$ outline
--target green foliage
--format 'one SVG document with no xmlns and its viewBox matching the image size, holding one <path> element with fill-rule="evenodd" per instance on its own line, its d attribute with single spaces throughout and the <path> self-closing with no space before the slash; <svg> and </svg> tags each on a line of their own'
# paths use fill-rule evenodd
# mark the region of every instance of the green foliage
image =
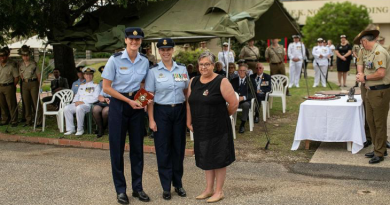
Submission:
<svg viewBox="0 0 390 205">
<path fill-rule="evenodd" d="M 100 52 L 96 53 L 92 53 L 92 58 L 111 58 L 109 57 L 113 54 L 111 53 L 103 52 Z"/>
<path fill-rule="evenodd" d="M 109 5 L 119 5 L 125 7 L 134 5 L 131 4 L 140 4 L 147 3 L 147 0 L 110 0 L 108 1 L 94 0 L 18 0 L 0 0 L 0 45 L 3 45 L 9 42 L 12 38 L 19 37 L 29 37 L 37 34 L 41 37 L 47 36 L 50 40 L 55 35 L 61 35 L 63 30 L 68 27 L 74 25 L 86 12 L 96 10 L 97 8 Z"/>
<path fill-rule="evenodd" d="M 181 51 L 176 55 L 174 60 L 177 62 L 185 64 L 185 65 L 192 64 L 194 65 L 197 64 L 198 57 L 200 56 L 201 52 L 199 51 L 190 51 L 184 52 L 186 51 Z"/>
<path fill-rule="evenodd" d="M 328 39 L 333 41 L 333 43 L 337 45 L 340 41 L 340 35 L 346 35 L 348 40 L 352 45 L 353 38 L 367 26 L 371 21 L 366 7 L 361 5 L 360 6 L 347 2 L 341 3 L 326 3 L 318 12 L 314 17 L 307 17 L 306 24 L 303 28 L 304 41 L 310 48 L 316 44 L 316 39 L 320 37 L 328 40 Z"/>
</svg>

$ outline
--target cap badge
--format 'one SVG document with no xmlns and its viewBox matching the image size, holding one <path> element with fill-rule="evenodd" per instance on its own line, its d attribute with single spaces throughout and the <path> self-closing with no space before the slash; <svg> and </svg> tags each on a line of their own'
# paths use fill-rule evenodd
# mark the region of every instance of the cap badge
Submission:
<svg viewBox="0 0 390 205">
<path fill-rule="evenodd" d="M 167 40 L 164 39 L 163 44 L 163 45 L 167 45 L 167 43 L 168 45 Z"/>
<path fill-rule="evenodd" d="M 139 34 L 138 33 L 135 29 L 133 32 L 134 37 L 135 36 Z"/>
</svg>

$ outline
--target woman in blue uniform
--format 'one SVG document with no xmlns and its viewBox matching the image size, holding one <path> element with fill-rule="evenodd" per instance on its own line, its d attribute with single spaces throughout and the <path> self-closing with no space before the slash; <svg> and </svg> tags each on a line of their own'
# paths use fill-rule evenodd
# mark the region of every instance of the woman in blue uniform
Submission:
<svg viewBox="0 0 390 205">
<path fill-rule="evenodd" d="M 117 194 L 117 199 L 120 204 L 128 204 L 129 202 L 126 192 L 126 182 L 124 174 L 124 164 L 123 157 L 126 138 L 126 134 L 129 133 L 130 155 L 133 196 L 138 198 L 142 201 L 150 201 L 149 197 L 143 190 L 142 183 L 143 163 L 143 148 L 144 110 L 138 103 L 134 101 L 134 96 L 140 88 L 140 85 L 146 76 L 149 69 L 149 61 L 146 56 L 138 52 L 140 46 L 144 35 L 143 31 L 137 27 L 130 27 L 125 29 L 125 37 L 126 49 L 122 52 L 117 53 L 110 57 L 106 65 L 102 75 L 103 81 L 103 91 L 107 94 L 111 96 L 109 107 L 109 140 L 112 171 L 114 183 Z"/>
<path fill-rule="evenodd" d="M 189 78 L 185 65 L 173 61 L 172 58 L 174 43 L 172 39 L 168 38 L 163 38 L 158 41 L 157 45 L 162 61 L 155 65 L 148 73 L 145 83 L 145 89 L 150 92 L 154 93 L 154 104 L 148 104 L 149 125 L 154 133 L 154 139 L 156 151 L 159 176 L 163 190 L 163 198 L 167 200 L 171 199 L 171 185 L 175 186 L 175 191 L 180 197 L 185 197 L 186 193 L 182 185 L 183 167 L 183 163 L 185 151 L 186 135 L 186 117 L 185 93 L 188 86 Z"/>
</svg>

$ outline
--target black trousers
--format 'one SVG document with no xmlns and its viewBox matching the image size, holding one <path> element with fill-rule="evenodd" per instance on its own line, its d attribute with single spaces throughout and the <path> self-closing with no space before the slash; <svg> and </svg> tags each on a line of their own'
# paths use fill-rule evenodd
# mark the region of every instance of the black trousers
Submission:
<svg viewBox="0 0 390 205">
<path fill-rule="evenodd" d="M 129 135 L 130 155 L 132 182 L 132 187 L 133 191 L 143 191 L 142 182 L 142 176 L 144 163 L 143 158 L 143 141 L 144 117 L 145 113 L 143 109 L 135 110 L 127 103 L 112 97 L 109 106 L 109 139 L 111 163 L 114 184 L 117 193 L 126 193 L 126 182 L 124 174 L 124 160 L 123 156 L 124 152 L 126 136 L 127 132 Z"/>
<path fill-rule="evenodd" d="M 174 107 L 167 105 L 162 105 L 154 104 L 154 118 L 157 125 L 157 132 L 154 132 L 154 140 L 157 158 L 158 170 L 160 181 L 164 191 L 171 191 L 171 184 L 175 187 L 179 188 L 182 187 L 183 165 L 186 141 L 186 108 L 185 104 L 177 105 Z"/>
</svg>

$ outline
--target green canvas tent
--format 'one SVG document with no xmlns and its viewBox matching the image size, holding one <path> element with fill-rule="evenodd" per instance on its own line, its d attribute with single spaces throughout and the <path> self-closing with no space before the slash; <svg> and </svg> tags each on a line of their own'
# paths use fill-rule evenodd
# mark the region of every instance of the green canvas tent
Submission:
<svg viewBox="0 0 390 205">
<path fill-rule="evenodd" d="M 86 15 L 77 25 L 64 31 L 56 33 L 56 38 L 52 42 L 62 43 L 74 48 L 82 50 L 103 51 L 112 51 L 116 49 L 124 47 L 124 36 L 123 31 L 125 27 L 132 26 L 138 26 L 144 29 L 145 33 L 145 41 L 155 41 L 159 38 L 164 37 L 170 37 L 174 38 L 176 42 L 194 42 L 206 39 L 222 37 L 236 38 L 241 43 L 253 38 L 258 40 L 263 39 L 276 38 L 280 38 L 299 33 L 299 29 L 293 18 L 286 11 L 278 0 L 163 0 L 149 3 L 140 7 L 122 8 L 115 6 L 104 7 Z"/>
</svg>

